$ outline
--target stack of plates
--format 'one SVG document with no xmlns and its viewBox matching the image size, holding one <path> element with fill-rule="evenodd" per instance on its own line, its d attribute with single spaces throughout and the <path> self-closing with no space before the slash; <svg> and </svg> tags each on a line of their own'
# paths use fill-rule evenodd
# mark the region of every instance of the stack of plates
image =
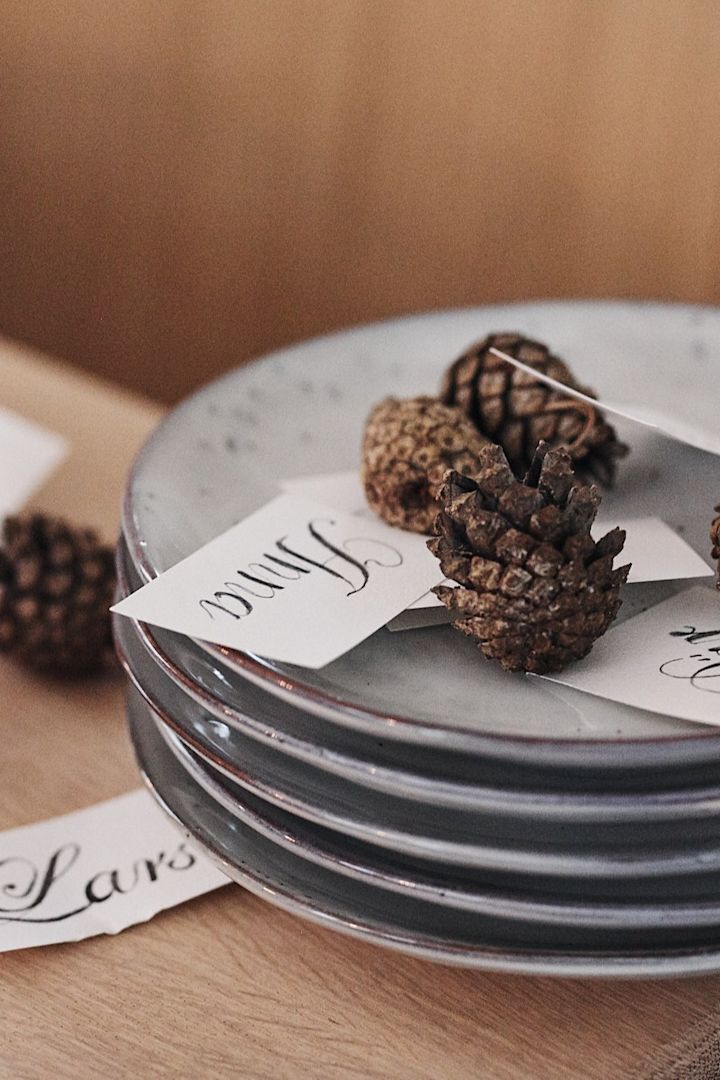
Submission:
<svg viewBox="0 0 720 1080">
<path fill-rule="evenodd" d="M 720 731 L 597 699 L 535 679 L 508 675 L 483 660 L 472 644 L 447 626 L 395 633 L 384 630 L 320 672 L 293 668 L 117 618 L 117 646 L 132 681 L 128 709 L 131 734 L 144 777 L 161 804 L 233 878 L 276 904 L 351 934 L 441 961 L 510 970 L 589 975 L 663 974 L 720 970 Z M 232 373 L 198 393 L 173 412 L 142 451 L 129 483 L 118 560 L 122 593 L 135 589 L 269 500 L 285 477 L 356 467 L 361 429 L 371 404 L 388 393 L 407 396 L 435 390 L 443 366 L 473 340 L 491 330 L 518 328 L 552 344 L 602 396 L 667 408 L 682 392 L 686 418 L 710 426 L 713 399 L 701 389 L 720 346 L 720 313 L 688 308 L 617 304 L 540 304 L 432 316 L 373 326 L 299 346 Z M 633 449 L 605 506 L 618 516 L 662 516 L 705 556 L 710 510 L 719 493 L 717 458 L 629 426 L 620 432 Z M 635 612 L 678 589 L 675 583 L 628 589 L 625 608 Z"/>
</svg>

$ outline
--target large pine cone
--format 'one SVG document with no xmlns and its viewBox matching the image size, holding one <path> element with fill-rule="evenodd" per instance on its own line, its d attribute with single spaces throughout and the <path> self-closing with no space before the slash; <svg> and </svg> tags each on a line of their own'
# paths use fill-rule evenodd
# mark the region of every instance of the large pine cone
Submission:
<svg viewBox="0 0 720 1080">
<path fill-rule="evenodd" d="M 720 589 L 720 503 L 715 509 L 717 515 L 714 520 L 711 527 L 712 557 L 718 561 L 717 572 L 717 577 L 716 581 L 718 589 Z"/>
<path fill-rule="evenodd" d="M 442 508 L 435 525 L 437 536 L 427 544 L 440 561 L 442 573 L 461 587 L 439 586 L 434 590 L 446 606 L 454 626 L 473 638 L 486 656 L 499 662 L 506 670 L 545 673 L 560 670 L 571 661 L 584 657 L 615 618 L 621 603 L 619 593 L 630 566 L 613 569 L 613 561 L 624 545 L 625 533 L 617 528 L 595 543 L 589 534 L 601 499 L 595 486 L 575 485 L 569 454 L 540 445 L 524 484 L 516 480 L 501 447 L 489 445 L 481 452 L 481 469 L 474 478 L 449 473 L 440 495 Z"/>
<path fill-rule="evenodd" d="M 11 653 L 34 668 L 76 675 L 96 669 L 110 652 L 111 640 L 109 608 L 112 603 L 115 579 L 113 549 L 101 544 L 93 530 L 72 528 L 63 521 L 39 514 L 7 518 L 3 528 L 3 547 L 0 551 L 0 652 Z"/>
<path fill-rule="evenodd" d="M 489 352 L 494 347 L 564 384 L 594 397 L 594 393 L 576 381 L 567 365 L 560 359 L 552 355 L 546 346 L 513 333 L 490 335 L 469 349 L 446 371 L 440 393 L 441 402 L 459 407 L 485 436 L 501 445 L 517 476 L 522 476 L 528 470 L 538 443 L 545 440 L 552 448 L 564 447 L 573 459 L 577 473 L 609 486 L 614 479 L 617 459 L 627 454 L 627 448 L 618 440 L 614 429 L 594 406 L 561 394 Z"/>
<path fill-rule="evenodd" d="M 362 448 L 362 478 L 368 505 L 389 524 L 413 531 L 429 534 L 438 509 L 436 498 L 445 473 L 449 468 L 461 473 L 474 473 L 479 465 L 479 453 L 486 441 L 460 411 L 443 405 L 429 396 L 405 400 L 386 398 L 373 409 L 367 421 Z"/>
</svg>

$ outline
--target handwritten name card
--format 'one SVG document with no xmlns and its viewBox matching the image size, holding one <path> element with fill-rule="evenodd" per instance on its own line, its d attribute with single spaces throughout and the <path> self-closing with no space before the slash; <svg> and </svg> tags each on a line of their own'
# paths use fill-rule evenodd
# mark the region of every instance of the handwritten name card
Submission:
<svg viewBox="0 0 720 1080">
<path fill-rule="evenodd" d="M 161 911 L 227 884 L 229 879 L 190 846 L 146 791 L 141 789 L 70 814 L 0 833 L 0 952 L 83 939 L 100 934 L 113 934 L 149 919 Z"/>
<path fill-rule="evenodd" d="M 380 522 L 333 510 L 289 492 L 280 496 L 114 607 L 116 613 L 194 637 L 279 661 L 312 668 L 323 667 L 371 635 L 436 583 L 438 572 L 436 560 L 416 536 L 389 527 Z"/>
<path fill-rule="evenodd" d="M 720 594 L 712 587 L 695 586 L 612 629 L 597 643 L 589 657 L 559 674 L 543 678 L 601 697 L 665 715 L 706 724 L 720 725 Z"/>
</svg>

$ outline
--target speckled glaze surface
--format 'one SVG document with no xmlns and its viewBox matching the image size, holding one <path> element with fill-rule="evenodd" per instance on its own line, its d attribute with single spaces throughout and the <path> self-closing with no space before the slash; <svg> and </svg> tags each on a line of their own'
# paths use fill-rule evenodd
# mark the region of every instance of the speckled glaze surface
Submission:
<svg viewBox="0 0 720 1080">
<path fill-rule="evenodd" d="M 656 945 L 637 928 L 632 931 L 633 946 L 613 946 L 612 941 L 623 940 L 612 931 L 594 934 L 585 928 L 575 932 L 548 922 L 503 917 L 500 913 L 469 911 L 430 902 L 418 895 L 401 895 L 334 870 L 281 845 L 226 810 L 200 786 L 166 744 L 141 698 L 131 691 L 127 704 L 132 741 L 144 779 L 159 803 L 185 834 L 191 836 L 230 878 L 277 906 L 327 927 L 381 945 L 442 963 L 485 969 L 580 977 L 655 977 L 707 973 L 720 970 L 720 939 L 712 927 L 682 928 L 683 947 L 673 947 L 671 927 L 660 931 Z"/>
<path fill-rule="evenodd" d="M 170 415 L 143 451 L 130 480 L 123 527 L 134 564 L 146 579 L 164 570 L 273 497 L 282 477 L 355 467 L 363 421 L 371 405 L 384 395 L 435 391 L 443 368 L 472 341 L 491 330 L 516 329 L 544 340 L 571 363 L 578 377 L 609 399 L 632 401 L 667 410 L 709 429 L 715 423 L 720 345 L 720 311 L 672 305 L 580 302 L 530 304 L 428 315 L 370 326 L 295 346 L 231 373 L 193 396 Z M 607 702 L 521 676 L 508 676 L 483 660 L 473 645 L 445 626 L 393 635 L 383 630 L 319 673 L 289 668 L 205 645 L 210 655 L 277 695 L 318 716 L 387 738 L 497 755 L 509 759 L 575 764 L 591 760 L 606 767 L 720 760 L 720 732 Z M 632 453 L 622 464 L 616 489 L 605 496 L 606 511 L 624 516 L 656 514 L 675 527 L 707 559 L 711 509 L 717 499 L 717 459 L 629 424 L 617 424 Z M 626 592 L 625 615 L 659 600 L 676 586 L 635 586 Z"/>
</svg>

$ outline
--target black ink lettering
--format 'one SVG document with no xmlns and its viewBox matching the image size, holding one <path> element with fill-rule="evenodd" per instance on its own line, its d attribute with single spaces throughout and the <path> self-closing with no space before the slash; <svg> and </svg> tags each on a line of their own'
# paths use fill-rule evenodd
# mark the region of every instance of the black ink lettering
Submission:
<svg viewBox="0 0 720 1080">
<path fill-rule="evenodd" d="M 268 591 L 260 592 L 233 582 L 223 582 L 223 589 L 214 592 L 213 599 L 203 598 L 198 605 L 214 620 L 213 608 L 237 620 L 247 617 L 254 609 L 253 603 L 241 594 L 246 593 L 257 599 L 272 599 L 287 586 L 250 572 L 259 570 L 282 580 L 299 580 L 301 576 L 310 574 L 314 567 L 349 585 L 348 597 L 364 590 L 370 576 L 368 566 L 392 567 L 402 565 L 404 559 L 397 549 L 376 539 L 359 536 L 349 538 L 339 547 L 319 531 L 319 524 L 336 525 L 332 518 L 307 522 L 309 535 L 332 555 L 323 561 L 289 547 L 286 536 L 274 542 L 278 551 L 305 565 L 298 565 L 271 553 L 264 553 L 263 558 L 292 573 L 286 574 L 261 562 L 250 562 L 247 569 L 235 571 L 239 577 Z M 369 544 L 377 553 L 363 561 L 350 554 L 347 546 L 359 543 Z M 351 577 L 330 565 L 339 561 L 345 570 L 351 568 L 359 572 L 360 580 L 357 584 Z M 238 610 L 235 604 L 241 605 L 243 610 Z M 387 561 L 387 556 L 392 556 L 393 561 Z"/>
<path fill-rule="evenodd" d="M 247 600 L 236 592 L 230 590 L 241 588 L 230 583 L 226 583 L 226 589 L 218 591 L 213 594 L 215 599 L 211 600 L 204 599 L 199 602 L 199 606 L 214 620 L 214 616 L 209 609 L 214 607 L 237 620 L 248 616 L 253 611 L 253 605 Z M 219 602 L 223 598 L 227 598 L 235 600 L 241 604 L 244 609 L 244 613 L 239 613 L 230 609 Z"/>
<path fill-rule="evenodd" d="M 238 575 L 244 578 L 269 589 L 269 594 L 257 593 L 250 589 L 247 590 L 251 595 L 259 598 L 272 599 L 275 595 L 277 591 L 281 591 L 286 587 L 281 585 L 268 582 L 244 571 L 237 571 Z"/>
<path fill-rule="evenodd" d="M 295 571 L 294 575 L 287 576 L 282 574 L 276 570 L 269 569 L 263 566 L 263 569 L 273 573 L 282 578 L 289 580 L 298 580 L 301 575 L 306 575 L 312 572 L 306 567 L 299 567 L 280 558 L 274 555 L 265 553 L 263 557 L 291 571 Z"/>
<path fill-rule="evenodd" d="M 686 626 L 682 629 L 670 632 L 669 636 L 683 639 L 690 645 L 702 644 L 705 649 L 701 652 L 695 652 L 683 657 L 676 657 L 663 663 L 659 669 L 661 674 L 668 677 L 689 682 L 692 687 L 700 691 L 720 694 L 720 646 L 708 647 L 710 641 L 720 640 L 720 630 L 702 631 L 693 626 Z"/>
<path fill-rule="evenodd" d="M 329 567 L 326 563 L 322 563 L 289 548 L 285 542 L 285 537 L 281 540 L 276 542 L 276 546 L 283 552 L 301 560 L 316 568 L 324 571 L 332 576 L 341 580 L 352 586 L 353 582 L 343 575 Z"/>
<path fill-rule="evenodd" d="M 669 636 L 674 637 L 681 637 L 691 644 L 695 644 L 710 640 L 717 637 L 720 638 L 720 629 L 708 631 L 697 631 L 695 627 L 687 626 L 681 630 L 670 632 Z"/>
<path fill-rule="evenodd" d="M 360 572 L 362 579 L 362 583 L 352 589 L 347 595 L 351 596 L 363 590 L 369 579 L 369 573 L 365 565 L 340 549 L 319 533 L 314 522 L 311 522 L 308 527 L 311 534 L 315 539 L 338 557 L 348 562 Z M 329 520 L 328 524 L 335 524 Z"/>
<path fill-rule="evenodd" d="M 154 860 L 147 858 L 144 861 L 144 865 L 148 879 L 152 884 L 158 880 L 158 870 L 165 860 L 165 855 L 162 851 Z"/>
<path fill-rule="evenodd" d="M 183 871 L 192 868 L 196 862 L 195 856 L 182 842 L 169 859 L 162 851 L 155 857 L 135 860 L 126 879 L 119 868 L 102 870 L 89 879 L 83 889 L 84 901 L 83 905 L 52 915 L 26 914 L 46 900 L 54 884 L 72 868 L 81 852 L 77 843 L 65 845 L 53 854 L 43 874 L 31 861 L 20 857 L 11 857 L 0 861 L 0 869 L 9 873 L 12 867 L 12 876 L 0 888 L 0 894 L 23 900 L 35 895 L 32 901 L 23 907 L 8 909 L 0 908 L 0 927 L 5 923 L 50 924 L 65 921 L 85 912 L 94 905 L 105 903 L 114 896 L 125 895 L 136 889 L 143 880 L 153 884 L 158 880 L 160 867 L 164 866 L 174 871 Z M 25 873 L 27 880 L 18 878 L 17 873 Z"/>
<path fill-rule="evenodd" d="M 196 864 L 196 856 L 186 847 L 185 843 L 181 843 L 178 847 L 173 855 L 167 862 L 168 867 L 173 870 L 180 871 L 189 869 Z"/>
<path fill-rule="evenodd" d="M 30 879 L 24 890 L 20 891 L 20 887 L 12 880 L 2 887 L 2 894 L 9 897 L 15 896 L 21 900 L 32 896 L 35 885 L 40 881 L 39 886 L 31 902 L 22 907 L 0 908 L 0 913 L 14 913 L 31 910 L 41 904 L 56 881 L 69 871 L 80 854 L 80 847 L 76 844 L 68 844 L 57 850 L 51 857 L 42 877 L 36 868 L 25 859 L 6 859 L 0 862 L 0 870 L 13 864 L 24 865 L 31 870 Z"/>
<path fill-rule="evenodd" d="M 385 568 L 393 568 L 402 565 L 404 561 L 402 556 L 399 551 L 390 545 L 372 538 L 360 537 L 353 537 L 343 542 L 346 549 L 350 543 L 363 543 L 377 546 L 396 557 L 394 562 L 383 562 L 376 558 L 369 557 L 363 561 L 365 566 L 375 565 Z"/>
</svg>

